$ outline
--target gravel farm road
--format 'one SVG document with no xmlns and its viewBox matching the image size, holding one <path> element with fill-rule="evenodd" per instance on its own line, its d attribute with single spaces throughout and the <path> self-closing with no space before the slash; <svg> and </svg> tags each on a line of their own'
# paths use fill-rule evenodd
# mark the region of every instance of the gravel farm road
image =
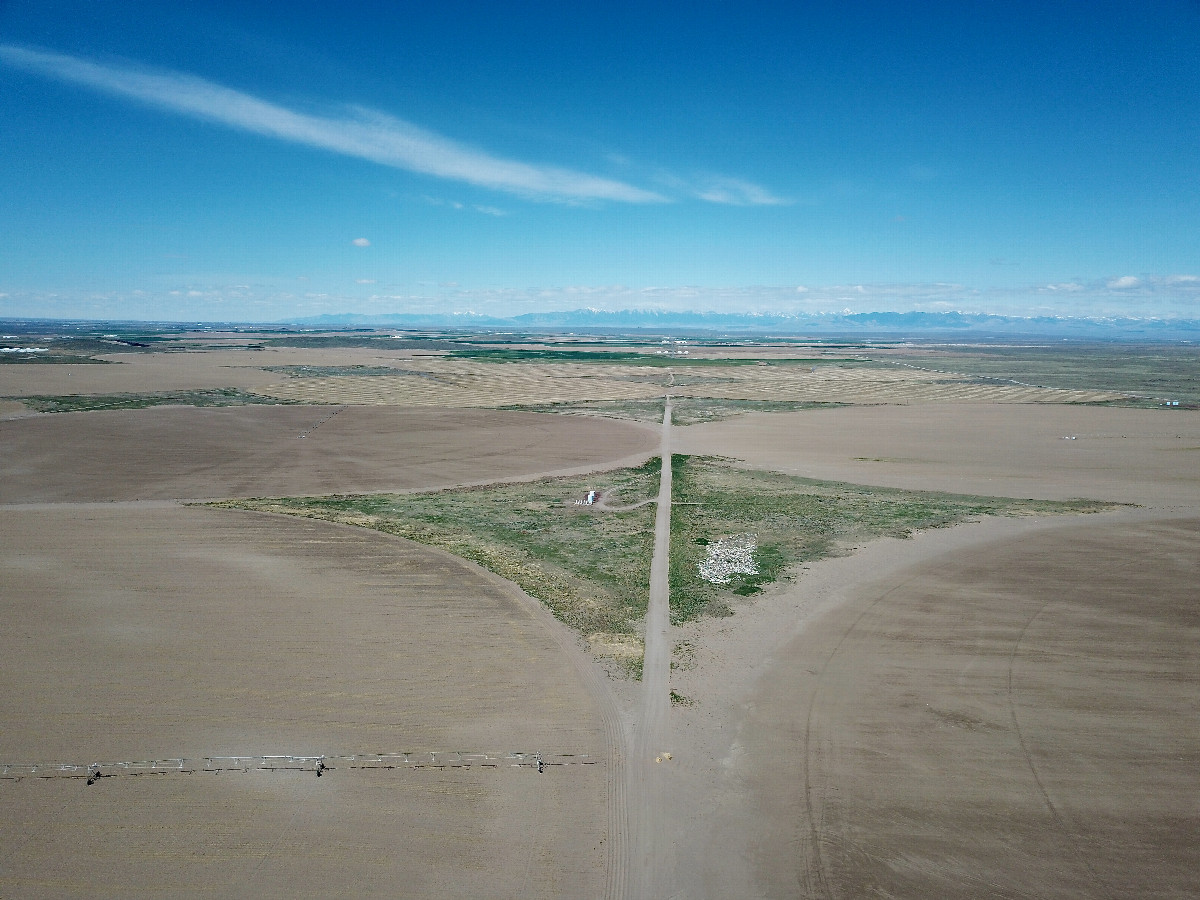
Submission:
<svg viewBox="0 0 1200 900">
<path fill-rule="evenodd" d="M 656 900 L 672 896 L 672 859 L 664 818 L 662 766 L 667 745 L 670 712 L 669 571 L 672 477 L 671 456 L 671 400 L 668 395 L 665 405 L 661 443 L 662 470 L 655 524 L 655 541 L 651 569 L 642 678 L 642 706 L 628 770 L 633 838 L 629 856 L 628 897 L 640 900 Z"/>
</svg>

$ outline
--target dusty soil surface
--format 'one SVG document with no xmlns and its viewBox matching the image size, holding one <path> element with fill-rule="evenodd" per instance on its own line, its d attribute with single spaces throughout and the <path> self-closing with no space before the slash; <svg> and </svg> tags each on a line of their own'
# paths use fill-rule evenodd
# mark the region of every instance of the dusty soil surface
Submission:
<svg viewBox="0 0 1200 900">
<path fill-rule="evenodd" d="M 289 406 L 248 406 L 225 408 L 171 407 L 46 415 L 0 422 L 0 503 L 302 495 L 415 489 L 516 478 L 551 471 L 606 467 L 632 455 L 647 456 L 658 447 L 655 430 L 624 422 L 506 411 Z"/>
<path fill-rule="evenodd" d="M 750 415 L 677 429 L 676 452 L 731 456 L 755 465 L 807 477 L 907 488 L 1044 499 L 1088 498 L 1179 507 L 1200 504 L 1200 412 L 1073 406 L 969 405 L 886 406 Z"/>
<path fill-rule="evenodd" d="M 674 889 L 688 897 L 1030 897 L 1193 896 L 1200 856 L 1189 837 L 1200 828 L 1200 816 L 1189 784 L 1200 761 L 1200 677 L 1195 650 L 1200 634 L 1200 498 L 1192 455 L 1200 444 L 1200 417 L 1153 411 L 1030 407 L 851 409 L 759 416 L 674 430 L 677 450 L 735 456 L 765 467 L 813 477 L 910 487 L 1047 498 L 1085 496 L 1144 505 L 1083 518 L 999 519 L 870 544 L 847 557 L 814 563 L 721 620 L 701 620 L 671 634 L 690 648 L 671 675 L 671 687 L 691 703 L 672 708 L 667 800 L 676 860 Z"/>
<path fill-rule="evenodd" d="M 336 754 L 407 750 L 587 752 L 608 764 L 576 768 L 443 769 L 211 774 L 0 780 L 0 896 L 115 896 L 625 896 L 632 807 L 618 747 L 637 747 L 641 684 L 600 681 L 574 640 L 518 592 L 470 565 L 377 533 L 245 512 L 177 507 L 172 499 L 417 489 L 615 465 L 656 451 L 657 430 L 607 421 L 494 411 L 309 406 L 142 410 L 36 416 L 0 422 L 0 616 L 0 762 L 106 762 L 214 754 Z M 671 707 L 654 740 L 672 755 L 656 765 L 653 855 L 667 867 L 653 879 L 666 893 L 685 897 L 1192 896 L 1200 862 L 1188 839 L 1200 830 L 1193 794 L 1197 763 L 1196 583 L 1200 582 L 1200 413 L 1026 405 L 938 405 L 937 397 L 976 397 L 976 387 L 836 370 L 795 374 L 783 387 L 799 396 L 911 399 L 927 404 L 760 415 L 672 430 L 676 452 L 721 454 L 792 474 L 884 485 L 1024 497 L 1086 497 L 1147 505 L 1083 519 L 997 520 L 867 545 L 848 557 L 821 562 L 737 607 L 735 616 L 669 629 L 668 642 L 690 641 L 668 685 L 692 705 Z M 402 352 L 275 351 L 122 355 L 122 366 L 40 366 L 0 372 L 0 395 L 137 392 L 216 387 L 264 390 L 282 379 L 257 365 L 408 365 Z M 775 398 L 781 388 L 766 367 L 719 391 Z M 537 372 L 511 367 L 521 392 L 538 393 Z M 630 380 L 633 396 L 656 385 Z"/>
<path fill-rule="evenodd" d="M 861 588 L 784 650 L 770 676 L 760 681 L 740 736 L 746 785 L 767 815 L 756 830 L 757 877 L 764 896 L 1037 897 L 1189 896 L 1200 868 L 1195 776 L 1200 760 L 1196 655 L 1200 623 L 1195 587 L 1200 579 L 1200 518 L 1132 524 L 1067 526 L 938 559 Z"/>
<path fill-rule="evenodd" d="M 412 351 L 388 351 L 352 348 L 323 349 L 303 348 L 270 348 L 262 351 L 227 350 L 150 353 L 119 353 L 98 357 L 111 363 L 107 365 L 7 365 L 0 368 L 0 396 L 139 393 L 235 387 L 252 392 L 280 381 L 280 373 L 267 371 L 263 367 L 296 365 L 369 366 L 404 365 L 403 361 L 415 355 Z"/>
<path fill-rule="evenodd" d="M 7 896 L 332 896 L 602 896 L 606 879 L 615 726 L 572 642 L 512 587 L 446 554 L 365 530 L 264 514 L 162 505 L 83 505 L 6 511 L 0 566 L 5 626 L 0 632 L 0 763 L 115 762 L 212 755 L 339 754 L 434 750 L 591 754 L 601 765 L 546 768 L 448 769 L 240 773 L 109 777 L 87 787 L 82 778 L 0 780 L 0 894 Z"/>
<path fill-rule="evenodd" d="M 1027 897 L 1190 896 L 1200 857 L 1190 837 L 1200 825 L 1190 781 L 1200 760 L 1195 644 L 1200 632 L 1194 585 L 1200 573 L 1200 521 L 1140 509 L 1077 519 L 1000 519 L 871 544 L 852 556 L 820 562 L 725 620 L 696 623 L 673 634 L 696 649 L 672 675 L 672 688 L 695 702 L 672 710 L 667 814 L 678 859 L 673 883 L 683 897 Z"/>
</svg>

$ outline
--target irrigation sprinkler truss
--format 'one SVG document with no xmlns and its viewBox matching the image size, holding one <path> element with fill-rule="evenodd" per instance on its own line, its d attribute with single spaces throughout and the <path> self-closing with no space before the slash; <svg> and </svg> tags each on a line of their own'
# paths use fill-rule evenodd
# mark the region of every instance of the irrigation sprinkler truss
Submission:
<svg viewBox="0 0 1200 900">
<path fill-rule="evenodd" d="M 0 764 L 0 780 L 20 781 L 24 778 L 85 778 L 90 785 L 103 778 L 122 776 L 193 774 L 248 773 L 254 771 L 312 771 L 319 777 L 334 771 L 415 769 L 505 768 L 536 768 L 540 774 L 547 767 L 598 765 L 601 761 L 586 754 L 546 754 L 539 752 L 477 753 L 457 751 L 426 751 L 370 754 L 308 756 L 304 755 L 220 756 L 79 764 L 55 763 L 26 763 Z"/>
</svg>

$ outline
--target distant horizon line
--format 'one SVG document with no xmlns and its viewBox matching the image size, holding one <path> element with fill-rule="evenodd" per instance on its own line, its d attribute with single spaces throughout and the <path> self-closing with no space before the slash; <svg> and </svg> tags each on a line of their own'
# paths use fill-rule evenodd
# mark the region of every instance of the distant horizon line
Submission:
<svg viewBox="0 0 1200 900">
<path fill-rule="evenodd" d="M 1200 334 L 1200 319 L 1173 315 L 1100 315 L 1054 314 L 1030 315 L 960 311 L 898 311 L 885 309 L 856 312 L 764 312 L 693 310 L 575 308 L 502 315 L 465 311 L 429 313 L 331 313 L 264 320 L 240 319 L 36 316 L 0 316 L 0 323 L 123 324 L 174 326 L 336 330 L 343 329 L 411 329 L 446 328 L 456 330 L 474 330 L 513 327 L 539 331 L 563 331 L 571 329 L 654 331 L 677 329 L 696 331 L 736 330 L 742 334 L 769 333 L 778 336 L 786 329 L 815 329 L 823 333 L 919 334 L 954 333 L 1062 336 L 1064 332 L 1130 334 L 1146 337 L 1142 330 L 1153 330 L 1155 338 L 1169 338 L 1170 333 Z"/>
</svg>

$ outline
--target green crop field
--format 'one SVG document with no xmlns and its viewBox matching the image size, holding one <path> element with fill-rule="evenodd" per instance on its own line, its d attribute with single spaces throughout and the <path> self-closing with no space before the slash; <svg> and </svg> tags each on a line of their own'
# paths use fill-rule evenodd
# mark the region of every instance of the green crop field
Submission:
<svg viewBox="0 0 1200 900">
<path fill-rule="evenodd" d="M 886 358 L 894 362 L 978 377 L 987 381 L 1013 381 L 1058 389 L 1107 390 L 1144 396 L 1150 402 L 1143 404 L 1131 399 L 1134 405 L 1158 405 L 1161 399 L 1177 399 L 1189 404 L 1200 403 L 1200 348 L 1192 344 L 1123 344 L 1053 345 L 1034 347 L 1006 346 L 935 350 L 918 353 L 889 353 Z"/>
<path fill-rule="evenodd" d="M 673 399 L 673 424 L 682 426 L 723 419 L 751 412 L 791 412 L 803 410 L 844 407 L 850 404 L 831 402 L 748 400 L 734 399 L 677 397 Z M 507 407 L 530 412 L 542 412 L 569 415 L 593 415 L 647 422 L 661 422 L 664 402 L 660 399 L 644 400 L 589 401 Z"/>
<path fill-rule="evenodd" d="M 166 405 L 179 405 L 200 407 L 233 406 L 256 404 L 279 405 L 296 401 L 286 401 L 229 388 L 140 394 L 80 395 L 64 395 L 58 396 L 40 395 L 2 398 L 17 400 L 36 412 L 59 413 L 102 410 L 137 409 Z"/>
<path fill-rule="evenodd" d="M 599 350 L 559 350 L 546 347 L 532 347 L 528 349 L 502 348 L 466 348 L 453 350 L 446 356 L 496 362 L 588 362 L 653 367 L 735 367 L 761 365 L 779 366 L 831 364 L 875 366 L 876 362 L 859 357 L 765 358 L 668 356 L 645 352 L 622 350 L 603 351 Z"/>
</svg>

